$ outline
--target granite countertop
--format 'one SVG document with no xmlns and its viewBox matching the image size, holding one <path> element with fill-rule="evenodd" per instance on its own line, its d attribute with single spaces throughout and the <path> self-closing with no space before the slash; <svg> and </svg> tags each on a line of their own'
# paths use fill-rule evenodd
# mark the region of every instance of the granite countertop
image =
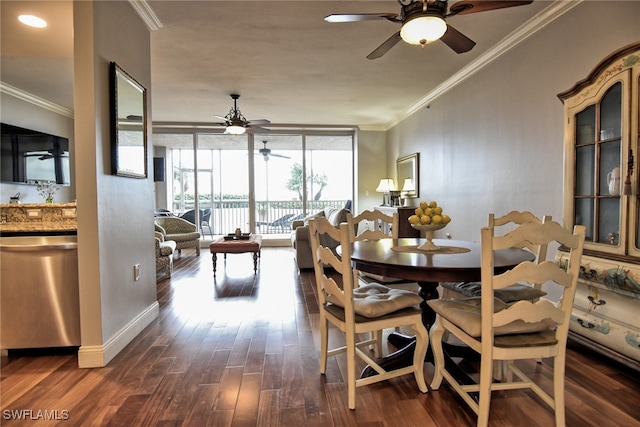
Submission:
<svg viewBox="0 0 640 427">
<path fill-rule="evenodd" d="M 66 234 L 77 231 L 77 217 L 76 219 L 77 206 L 75 202 L 73 203 L 36 203 L 14 204 L 0 204 L 0 210 L 2 218 L 0 222 L 0 233 L 4 235 L 25 233 L 26 234 L 43 233 L 50 234 L 58 232 Z"/>
</svg>

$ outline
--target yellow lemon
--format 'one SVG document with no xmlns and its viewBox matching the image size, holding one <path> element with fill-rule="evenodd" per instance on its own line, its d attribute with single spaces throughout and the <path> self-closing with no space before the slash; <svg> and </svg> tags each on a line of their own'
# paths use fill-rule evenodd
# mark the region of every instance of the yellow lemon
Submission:
<svg viewBox="0 0 640 427">
<path fill-rule="evenodd" d="M 432 222 L 432 218 L 431 217 L 427 215 L 424 215 L 420 217 L 420 220 L 421 224 L 426 225 L 430 224 Z"/>
<path fill-rule="evenodd" d="M 414 212 L 415 214 L 416 215 L 420 217 L 420 216 L 424 215 L 424 211 L 420 208 L 416 208 Z"/>
<path fill-rule="evenodd" d="M 438 206 L 436 201 L 432 201 L 430 202 L 429 203 L 429 207 L 432 208 L 436 208 Z"/>
<path fill-rule="evenodd" d="M 419 205 L 419 206 L 423 211 L 428 207 L 428 203 L 423 201 L 421 201 Z"/>
<path fill-rule="evenodd" d="M 438 206 L 438 207 L 433 208 L 433 214 L 436 215 L 441 215 L 442 213 L 442 208 Z"/>
<path fill-rule="evenodd" d="M 447 215 L 442 215 L 442 223 L 444 224 L 448 224 L 451 220 L 451 218 Z"/>
<path fill-rule="evenodd" d="M 408 222 L 409 220 L 410 224 L 414 224 L 418 225 L 421 224 L 421 221 L 419 216 L 417 215 L 412 215 L 408 218 Z"/>
<path fill-rule="evenodd" d="M 433 209 L 428 207 L 424 210 L 424 214 L 430 216 L 430 217 L 434 215 Z"/>
<path fill-rule="evenodd" d="M 434 215 L 431 219 L 432 224 L 437 225 L 442 223 L 442 216 L 438 215 Z"/>
</svg>

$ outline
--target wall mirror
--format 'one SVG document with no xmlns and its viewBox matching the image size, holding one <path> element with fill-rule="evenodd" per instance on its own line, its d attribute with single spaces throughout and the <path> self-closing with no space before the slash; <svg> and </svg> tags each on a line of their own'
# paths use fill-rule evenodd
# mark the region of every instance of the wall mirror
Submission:
<svg viewBox="0 0 640 427">
<path fill-rule="evenodd" d="M 146 89 L 114 62 L 110 62 L 110 69 L 111 145 L 112 174 L 136 178 L 147 178 L 147 170 Z"/>
<path fill-rule="evenodd" d="M 414 153 L 397 159 L 396 163 L 397 171 L 397 175 L 398 189 L 401 190 L 401 197 L 406 198 L 415 198 L 419 197 L 419 153 Z"/>
</svg>

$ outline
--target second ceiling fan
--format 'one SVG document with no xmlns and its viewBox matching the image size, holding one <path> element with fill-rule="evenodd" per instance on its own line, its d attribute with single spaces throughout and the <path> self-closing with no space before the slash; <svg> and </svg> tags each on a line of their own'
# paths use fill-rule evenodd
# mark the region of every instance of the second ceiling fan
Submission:
<svg viewBox="0 0 640 427">
<path fill-rule="evenodd" d="M 263 148 L 259 149 L 258 151 L 263 157 L 264 161 L 269 161 L 270 156 L 278 157 L 282 158 L 289 159 L 291 158 L 288 156 L 272 153 L 271 149 L 267 148 L 267 142 L 269 141 L 262 141 L 263 145 Z"/>
<path fill-rule="evenodd" d="M 371 20 L 385 20 L 402 24 L 401 29 L 384 42 L 367 56 L 368 59 L 377 59 L 386 53 L 401 40 L 411 44 L 423 46 L 438 40 L 443 42 L 457 53 L 463 53 L 472 49 L 476 43 L 450 25 L 446 23 L 445 19 L 451 16 L 468 14 L 530 4 L 533 0 L 518 1 L 514 0 L 493 1 L 487 0 L 475 0 L 461 1 L 454 4 L 448 9 L 448 0 L 397 0 L 401 7 L 401 13 L 332 14 L 325 17 L 325 21 L 333 23 L 366 21 Z"/>
</svg>

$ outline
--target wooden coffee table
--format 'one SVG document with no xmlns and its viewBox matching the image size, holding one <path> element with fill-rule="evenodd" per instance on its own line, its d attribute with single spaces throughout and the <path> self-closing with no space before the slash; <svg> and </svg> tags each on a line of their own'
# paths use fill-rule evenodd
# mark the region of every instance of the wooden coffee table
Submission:
<svg viewBox="0 0 640 427">
<path fill-rule="evenodd" d="M 212 254 L 212 258 L 214 277 L 216 273 L 217 255 L 218 254 L 223 252 L 225 261 L 228 253 L 253 253 L 254 271 L 254 275 L 257 271 L 257 262 L 260 255 L 262 240 L 262 236 L 257 234 L 251 234 L 248 239 L 235 239 L 225 240 L 224 236 L 213 241 L 210 245 L 210 251 Z"/>
</svg>

